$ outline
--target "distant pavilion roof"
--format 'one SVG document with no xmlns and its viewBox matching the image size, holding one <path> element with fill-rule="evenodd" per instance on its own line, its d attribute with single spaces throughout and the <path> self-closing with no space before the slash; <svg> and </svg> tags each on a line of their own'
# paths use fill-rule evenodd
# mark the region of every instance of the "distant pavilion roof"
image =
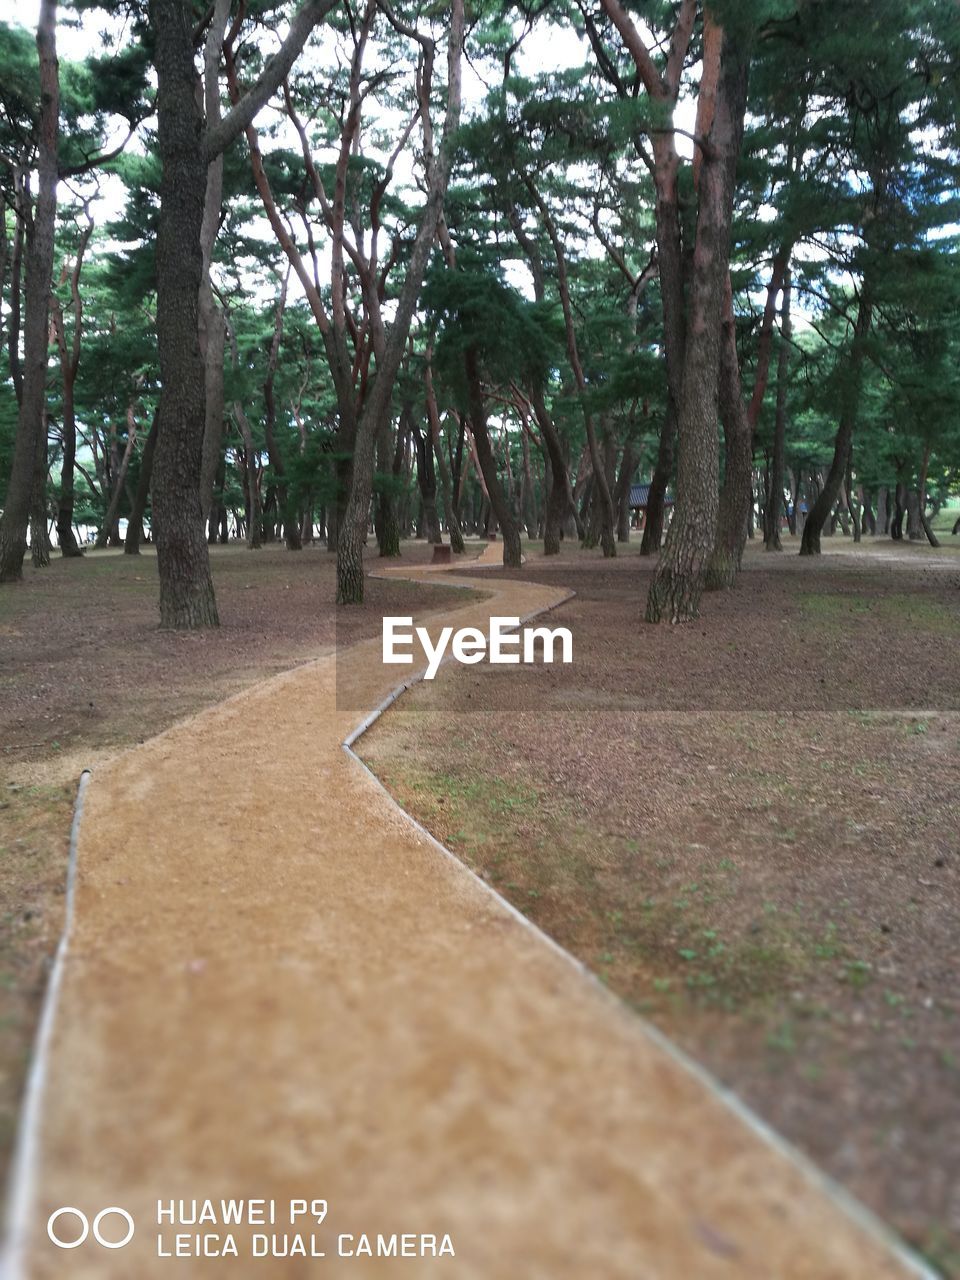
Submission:
<svg viewBox="0 0 960 1280">
<path fill-rule="evenodd" d="M 650 484 L 636 484 L 631 486 L 629 504 L 630 508 L 646 508 L 648 503 Z M 674 500 L 672 494 L 668 491 L 665 496 L 664 501 L 665 506 L 672 506 Z"/>
</svg>

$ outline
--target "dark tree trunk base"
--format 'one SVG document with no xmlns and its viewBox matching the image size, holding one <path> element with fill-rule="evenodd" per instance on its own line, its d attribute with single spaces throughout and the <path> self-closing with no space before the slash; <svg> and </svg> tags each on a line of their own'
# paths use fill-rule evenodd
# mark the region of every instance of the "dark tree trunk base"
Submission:
<svg viewBox="0 0 960 1280">
<path fill-rule="evenodd" d="M 675 624 L 693 620 L 699 616 L 699 605 L 703 588 L 703 575 L 695 572 L 678 572 L 661 564 L 648 594 L 645 616 L 647 623 L 660 623 L 665 621 Z"/>
<path fill-rule="evenodd" d="M 503 562 L 505 567 L 514 568 L 520 568 L 522 563 L 521 540 L 519 530 L 515 528 L 503 528 Z"/>
<path fill-rule="evenodd" d="M 820 530 L 808 520 L 804 527 L 799 554 L 803 556 L 817 556 L 821 554 Z"/>
<path fill-rule="evenodd" d="M 202 584 L 191 584 L 189 590 L 179 590 L 162 593 L 160 610 L 161 614 L 160 629 L 165 630 L 194 630 L 219 626 L 219 618 L 215 600 L 212 581 L 209 581 L 205 588 Z"/>
<path fill-rule="evenodd" d="M 732 587 L 736 582 L 740 569 L 740 557 L 733 553 L 718 548 L 714 551 L 704 577 L 704 588 L 708 591 L 726 590 Z"/>
</svg>

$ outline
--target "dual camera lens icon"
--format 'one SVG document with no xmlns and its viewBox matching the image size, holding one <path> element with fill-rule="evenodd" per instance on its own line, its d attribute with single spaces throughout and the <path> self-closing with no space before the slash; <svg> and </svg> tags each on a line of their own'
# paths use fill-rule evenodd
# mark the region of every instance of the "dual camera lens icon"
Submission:
<svg viewBox="0 0 960 1280">
<path fill-rule="evenodd" d="M 60 1249 L 72 1249 L 78 1247 L 84 1243 L 91 1231 L 91 1223 L 82 1211 L 74 1207 L 64 1206 L 53 1212 L 47 1221 L 47 1232 L 49 1239 Z M 93 1238 L 103 1247 L 109 1249 L 118 1249 L 128 1245 L 134 1234 L 135 1227 L 133 1217 L 125 1210 L 115 1205 L 100 1210 L 93 1219 L 92 1228 Z M 126 1234 L 120 1239 L 108 1239 L 101 1230 L 102 1222 L 111 1215 L 118 1215 L 126 1223 Z M 63 1217 L 78 1219 L 80 1226 L 80 1234 L 75 1238 L 62 1238 L 58 1233 L 57 1226 Z"/>
</svg>

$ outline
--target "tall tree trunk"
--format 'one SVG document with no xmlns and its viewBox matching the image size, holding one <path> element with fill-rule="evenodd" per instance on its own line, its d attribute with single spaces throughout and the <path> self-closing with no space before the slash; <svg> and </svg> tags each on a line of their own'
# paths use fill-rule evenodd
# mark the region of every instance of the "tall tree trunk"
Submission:
<svg viewBox="0 0 960 1280">
<path fill-rule="evenodd" d="M 640 552 L 641 556 L 659 555 L 663 540 L 663 530 L 665 518 L 665 500 L 673 465 L 676 430 L 676 419 L 673 398 L 668 395 L 667 407 L 660 433 L 656 463 L 649 487 Z"/>
<path fill-rule="evenodd" d="M 720 324 L 727 273 L 735 170 L 740 147 L 745 109 L 748 65 L 742 51 L 729 40 L 708 11 L 704 35 L 704 78 L 711 62 L 716 59 L 717 97 L 708 139 L 710 149 L 701 161 L 696 242 L 692 264 L 690 323 L 687 334 L 682 395 L 678 425 L 679 446 L 676 507 L 648 597 L 645 619 L 650 622 L 688 620 L 698 615 L 706 567 L 715 539 L 718 504 L 717 411 L 720 364 Z"/>
<path fill-rule="evenodd" d="M 431 363 L 428 359 L 425 371 L 425 399 L 428 417 L 429 431 L 437 468 L 440 474 L 440 484 L 445 517 L 448 528 L 451 548 L 455 554 L 463 554 L 465 548 L 462 533 L 453 500 L 450 473 L 443 449 L 440 418 L 434 388 Z"/>
<path fill-rule="evenodd" d="M 437 508 L 437 489 L 432 442 L 432 433 L 428 425 L 427 432 L 422 431 L 414 418 L 411 406 L 405 405 L 402 412 L 406 417 L 416 449 L 418 485 L 423 506 L 424 531 L 427 542 L 433 545 L 442 544 L 442 537 Z"/>
<path fill-rule="evenodd" d="M 546 231 L 553 247 L 558 273 L 558 286 L 565 326 L 567 354 L 580 397 L 589 452 L 593 468 L 600 529 L 600 542 L 605 557 L 616 557 L 615 523 L 616 516 L 601 450 L 587 396 L 587 385 L 580 357 L 569 291 L 565 251 L 552 215 L 530 179 L 525 179 L 527 188 L 538 208 Z"/>
<path fill-rule="evenodd" d="M 800 555 L 819 555 L 821 551 L 820 542 L 824 527 L 831 515 L 841 491 L 858 414 L 867 338 L 872 318 L 872 282 L 869 276 L 871 268 L 868 263 L 861 286 L 857 318 L 840 398 L 840 411 L 833 458 L 824 484 L 805 521 L 800 550 Z"/>
<path fill-rule="evenodd" d="M 907 513 L 907 536 L 910 541 L 922 541 L 925 537 L 920 515 L 920 507 L 919 494 L 916 488 L 910 487 L 907 491 L 906 499 Z"/>
<path fill-rule="evenodd" d="M 219 625 L 201 504 L 200 484 L 205 418 L 205 370 L 199 342 L 199 294 L 203 273 L 201 238 L 207 170 L 202 144 L 203 121 L 198 98 L 198 79 L 194 63 L 192 10 L 180 0 L 150 0 L 150 14 L 155 36 L 154 62 L 157 75 L 158 142 L 161 161 L 160 215 L 157 236 L 157 331 L 161 384 L 158 432 L 152 488 L 153 525 L 160 579 L 160 626 L 169 629 L 188 629 Z"/>
<path fill-rule="evenodd" d="M 390 472 L 393 484 L 383 488 L 378 496 L 376 530 L 380 558 L 395 558 L 401 555 L 401 534 L 398 516 L 397 491 L 403 466 L 406 434 L 403 422 L 398 426 Z M 385 417 L 379 429 L 378 446 L 381 471 L 386 472 L 390 438 L 390 419 Z"/>
<path fill-rule="evenodd" d="M 263 383 L 265 440 L 269 462 L 277 481 L 277 499 L 283 524 L 286 549 L 291 551 L 302 550 L 303 543 L 299 518 L 290 508 L 289 489 L 283 457 L 276 440 L 276 407 L 274 389 L 283 325 L 290 271 L 289 266 L 284 275 L 275 315 L 274 331 L 269 352 L 266 377 Z"/>
<path fill-rule="evenodd" d="M 261 549 L 263 541 L 257 458 L 257 453 L 250 424 L 240 403 L 235 401 L 233 405 L 233 413 L 242 437 L 244 446 L 245 485 L 248 493 L 248 512 L 247 543 L 248 549 Z"/>
<path fill-rule="evenodd" d="M 77 439 L 72 384 L 68 396 L 66 383 L 64 383 L 63 408 L 63 421 L 61 434 L 62 450 L 61 480 L 56 521 L 57 536 L 61 555 L 66 558 L 83 556 L 83 551 L 76 538 L 73 527 L 75 490 L 76 443 Z"/>
<path fill-rule="evenodd" d="M 725 463 L 724 482 L 719 498 L 717 527 L 714 547 L 705 575 L 705 587 L 714 590 L 731 587 L 740 569 L 747 534 L 752 495 L 753 462 L 752 455 L 752 429 L 743 398 L 737 350 L 731 279 L 726 271 L 720 339 L 720 359 L 718 397 L 720 417 L 724 429 Z"/>
<path fill-rule="evenodd" d="M 939 547 L 940 543 L 933 530 L 926 513 L 927 499 L 927 482 L 931 449 L 929 443 L 925 443 L 918 484 L 918 497 L 919 519 L 923 530 L 930 544 L 934 547 Z"/>
<path fill-rule="evenodd" d="M 877 536 L 886 537 L 889 531 L 888 486 L 880 486 L 877 491 L 877 502 L 876 523 L 874 531 Z"/>
<path fill-rule="evenodd" d="M 429 259 L 437 235 L 451 167 L 455 133 L 459 125 L 461 100 L 461 73 L 464 27 L 464 0 L 451 0 L 447 40 L 447 99 L 445 120 L 437 154 L 433 154 L 433 137 L 429 99 L 429 73 L 421 74 L 421 126 L 424 132 L 424 152 L 428 188 L 382 359 L 377 361 L 377 371 L 357 425 L 349 493 L 337 547 L 337 602 L 341 604 L 363 603 L 363 553 L 368 527 L 375 443 L 381 422 L 389 413 L 394 382 L 400 365 Z"/>
<path fill-rule="evenodd" d="M 61 555 L 65 557 L 80 557 L 83 553 L 74 532 L 75 469 L 77 436 L 75 412 L 75 384 L 79 366 L 82 342 L 83 307 L 79 284 L 85 252 L 93 231 L 94 223 L 85 202 L 86 225 L 82 233 L 71 275 L 71 302 L 73 314 L 73 328 L 71 344 L 68 349 L 63 313 L 56 300 L 52 299 L 54 329 L 60 357 L 62 389 L 62 423 L 61 432 L 62 454 L 61 480 L 56 525 Z"/>
<path fill-rule="evenodd" d="M 620 469 L 615 489 L 614 497 L 617 513 L 617 538 L 619 543 L 628 543 L 630 538 L 630 508 L 629 503 L 631 484 L 637 463 L 632 443 L 629 439 L 624 446 Z"/>
<path fill-rule="evenodd" d="M 906 487 L 903 482 L 898 480 L 894 492 L 894 503 L 890 521 L 890 535 L 893 540 L 902 540 L 903 534 L 903 523 L 906 513 Z"/>
<path fill-rule="evenodd" d="M 774 444 L 765 504 L 764 523 L 765 550 L 782 550 L 780 531 L 783 506 L 784 466 L 786 423 L 786 404 L 790 346 L 792 331 L 791 308 L 791 272 L 787 267 L 784 272 L 781 317 L 781 341 L 778 355 Z"/>
<path fill-rule="evenodd" d="M 136 439 L 136 426 L 131 405 L 127 412 L 127 440 L 123 455 L 114 482 L 114 487 L 104 519 L 96 539 L 96 548 L 104 548 L 113 534 L 118 515 L 120 503 L 123 496 L 125 480 Z"/>
<path fill-rule="evenodd" d="M 571 485 L 570 478 L 561 440 L 555 424 L 546 406 L 542 385 L 538 384 L 530 388 L 530 401 L 540 433 L 551 475 L 551 481 L 545 521 L 544 555 L 558 554 L 560 549 L 560 536 L 564 520 L 569 512 L 576 521 L 578 534 L 582 536 L 582 532 Z"/>
<path fill-rule="evenodd" d="M 224 412 L 224 384 L 225 316 L 214 300 L 211 278 L 211 266 L 215 243 L 220 224 L 223 187 L 223 156 L 221 152 L 211 160 L 207 168 L 200 240 L 202 267 L 198 299 L 198 334 L 205 378 L 204 429 L 201 464 L 200 496 L 203 521 L 205 526 L 212 510 L 214 485 L 222 452 Z M 225 29 L 230 9 L 230 0 L 215 0 L 205 40 L 203 85 L 205 119 L 208 129 L 221 121 L 219 72 Z"/>
<path fill-rule="evenodd" d="M 51 560 L 51 545 L 49 533 L 46 494 L 46 485 L 48 469 L 48 449 L 46 415 L 44 411 L 44 426 L 38 446 L 31 505 L 30 524 L 30 538 L 32 563 L 35 568 L 49 567 Z"/>
<path fill-rule="evenodd" d="M 140 553 L 140 544 L 142 536 L 142 522 L 150 492 L 154 459 L 158 432 L 159 413 L 155 412 L 142 454 L 137 487 L 132 508 L 130 513 L 124 547 L 125 555 L 136 555 Z"/>
<path fill-rule="evenodd" d="M 521 541 L 519 525 L 505 495 L 499 478 L 496 459 L 490 442 L 477 353 L 475 347 L 468 347 L 464 354 L 470 413 L 470 423 L 476 451 L 477 462 L 493 512 L 499 524 L 503 540 L 504 566 L 518 568 L 521 564 Z"/>
<path fill-rule="evenodd" d="M 41 0 L 36 39 L 40 66 L 40 111 L 37 164 L 39 185 L 32 230 L 26 245 L 23 382 L 15 443 L 0 528 L 0 583 L 21 579 L 41 446 L 46 472 L 46 415 L 45 411 L 50 295 L 52 286 L 58 174 L 59 73 L 56 46 L 57 0 Z"/>
</svg>

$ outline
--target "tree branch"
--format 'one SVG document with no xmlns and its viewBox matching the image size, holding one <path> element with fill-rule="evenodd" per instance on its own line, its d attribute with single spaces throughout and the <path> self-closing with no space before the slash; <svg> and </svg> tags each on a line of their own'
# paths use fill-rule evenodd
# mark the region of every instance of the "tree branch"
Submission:
<svg viewBox="0 0 960 1280">
<path fill-rule="evenodd" d="M 258 111 L 263 107 L 287 76 L 312 31 L 341 0 L 306 0 L 292 21 L 287 35 L 277 53 L 268 60 L 259 78 L 225 116 L 213 126 L 208 126 L 203 137 L 203 153 L 208 162 L 224 151 L 237 136 L 251 124 Z"/>
</svg>

